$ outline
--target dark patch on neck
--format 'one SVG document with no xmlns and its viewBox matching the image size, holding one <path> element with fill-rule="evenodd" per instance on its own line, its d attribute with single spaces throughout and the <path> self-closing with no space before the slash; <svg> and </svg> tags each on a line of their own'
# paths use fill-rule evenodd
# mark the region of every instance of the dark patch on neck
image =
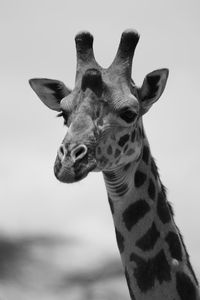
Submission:
<svg viewBox="0 0 200 300">
<path fill-rule="evenodd" d="M 131 167 L 131 163 L 129 163 L 124 166 L 124 170 L 125 172 Z"/>
<path fill-rule="evenodd" d="M 123 222 L 124 222 L 127 229 L 128 230 L 130 231 L 134 225 L 136 225 L 140 219 L 141 219 L 150 211 L 150 207 L 148 203 L 145 200 L 141 199 L 131 204 L 124 210 L 123 215 Z"/>
<path fill-rule="evenodd" d="M 139 170 L 138 169 L 135 173 L 135 175 L 134 180 L 136 188 L 137 188 L 141 187 L 144 183 L 147 177 L 148 176 Z"/>
<path fill-rule="evenodd" d="M 144 146 L 143 149 L 142 159 L 147 165 L 149 161 L 150 151 L 148 146 Z"/>
<path fill-rule="evenodd" d="M 163 185 L 162 188 L 160 192 L 158 193 L 157 206 L 157 212 L 159 217 L 163 224 L 165 224 L 171 221 L 171 216 L 169 206 L 166 198 L 165 189 Z"/>
<path fill-rule="evenodd" d="M 134 269 L 133 273 L 137 281 L 138 287 L 140 288 L 141 292 L 145 293 L 154 287 L 155 281 L 157 279 L 161 285 L 164 282 L 169 282 L 171 279 L 170 267 L 166 258 L 165 254 L 163 250 L 161 250 L 157 255 L 156 253 L 155 257 L 145 260 L 133 252 L 130 256 L 130 261 L 134 261 L 138 267 L 134 268 Z"/>
<path fill-rule="evenodd" d="M 150 179 L 149 182 L 148 190 L 148 194 L 151 200 L 155 200 L 156 190 L 154 183 L 152 179 Z"/>
<path fill-rule="evenodd" d="M 127 283 L 127 284 L 129 291 L 129 295 L 130 293 L 131 300 L 136 300 L 135 296 L 134 296 L 131 286 L 131 282 L 129 276 L 129 275 L 126 269 L 125 270 L 125 275 Z"/>
<path fill-rule="evenodd" d="M 124 152 L 123 150 L 124 154 L 128 149 L 129 147 L 128 143 L 124 148 Z"/>
<path fill-rule="evenodd" d="M 130 137 L 130 135 L 128 134 L 126 134 L 120 138 L 118 143 L 120 147 L 123 147 L 128 141 Z"/>
<path fill-rule="evenodd" d="M 172 258 L 179 260 L 177 261 L 182 261 L 182 251 L 180 239 L 178 235 L 174 232 L 169 232 L 165 239 L 169 247 L 170 253 Z"/>
<path fill-rule="evenodd" d="M 186 273 L 181 272 L 177 272 L 176 277 L 176 287 L 181 300 L 197 300 L 197 294 L 196 292 L 197 290 L 190 278 L 190 277 L 185 274 Z"/>
<path fill-rule="evenodd" d="M 136 242 L 136 246 L 143 250 L 144 251 L 148 251 L 153 249 L 156 243 L 160 236 L 160 232 L 158 231 L 154 222 L 153 223 L 152 225 L 145 234 Z"/>
<path fill-rule="evenodd" d="M 116 149 L 114 157 L 116 158 L 120 156 L 119 155 L 121 154 L 121 151 L 118 149 Z"/>
<path fill-rule="evenodd" d="M 130 149 L 126 152 L 126 155 L 131 156 L 135 151 L 136 150 L 132 148 Z"/>
<path fill-rule="evenodd" d="M 108 155 L 112 155 L 113 152 L 112 147 L 113 146 L 109 145 L 107 151 Z"/>
<path fill-rule="evenodd" d="M 121 233 L 116 229 L 118 228 L 115 228 L 116 238 L 118 246 L 120 253 L 123 253 L 124 249 L 124 238 Z"/>
</svg>

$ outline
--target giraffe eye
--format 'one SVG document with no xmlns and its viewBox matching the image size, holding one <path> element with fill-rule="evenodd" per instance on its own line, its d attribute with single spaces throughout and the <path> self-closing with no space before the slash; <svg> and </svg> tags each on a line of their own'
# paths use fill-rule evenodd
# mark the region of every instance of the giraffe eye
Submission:
<svg viewBox="0 0 200 300">
<path fill-rule="evenodd" d="M 122 120 L 123 119 L 125 122 L 130 123 L 134 122 L 137 116 L 137 114 L 129 108 L 123 108 L 120 112 L 119 114 Z"/>
</svg>

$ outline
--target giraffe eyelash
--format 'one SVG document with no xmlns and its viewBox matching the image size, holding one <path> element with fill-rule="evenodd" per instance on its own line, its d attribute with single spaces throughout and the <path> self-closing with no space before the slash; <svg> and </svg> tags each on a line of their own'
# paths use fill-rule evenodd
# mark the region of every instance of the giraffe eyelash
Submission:
<svg viewBox="0 0 200 300">
<path fill-rule="evenodd" d="M 63 117 L 63 112 L 60 112 L 60 113 L 55 116 L 57 117 Z"/>
<path fill-rule="evenodd" d="M 59 114 L 58 113 L 56 117 L 63 117 L 64 121 L 64 125 L 67 125 L 67 120 L 68 118 L 65 112 L 61 111 Z"/>
<path fill-rule="evenodd" d="M 120 111 L 119 115 L 121 118 L 122 119 L 127 123 L 129 124 L 134 122 L 136 119 L 138 115 L 137 114 L 137 113 L 127 107 L 125 107 Z"/>
</svg>

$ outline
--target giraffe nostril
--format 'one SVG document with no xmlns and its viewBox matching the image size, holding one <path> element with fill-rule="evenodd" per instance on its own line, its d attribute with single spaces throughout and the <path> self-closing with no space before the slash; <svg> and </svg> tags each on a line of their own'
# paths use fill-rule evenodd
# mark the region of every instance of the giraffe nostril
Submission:
<svg viewBox="0 0 200 300">
<path fill-rule="evenodd" d="M 72 150 L 71 155 L 72 158 L 74 162 L 81 159 L 86 155 L 87 151 L 87 147 L 83 144 L 76 147 L 76 148 Z"/>
<path fill-rule="evenodd" d="M 60 147 L 60 151 L 61 155 L 64 155 L 64 151 L 63 147 Z"/>
<path fill-rule="evenodd" d="M 62 160 L 60 161 L 64 160 L 65 156 L 66 158 L 67 151 L 63 144 L 59 147 L 58 152 L 58 157 Z"/>
</svg>

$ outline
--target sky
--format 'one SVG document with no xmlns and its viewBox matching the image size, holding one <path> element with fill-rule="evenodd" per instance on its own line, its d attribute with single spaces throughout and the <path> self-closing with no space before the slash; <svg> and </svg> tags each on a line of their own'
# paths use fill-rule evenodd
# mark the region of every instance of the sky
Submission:
<svg viewBox="0 0 200 300">
<path fill-rule="evenodd" d="M 122 31 L 128 28 L 135 28 L 140 34 L 140 39 L 134 56 L 132 75 L 135 82 L 140 86 L 146 74 L 156 69 L 167 67 L 170 71 L 169 79 L 164 94 L 144 118 L 144 124 L 153 154 L 159 167 L 162 181 L 167 186 L 169 199 L 173 204 L 176 216 L 176 221 L 185 239 L 186 244 L 196 269 L 200 269 L 199 255 L 200 251 L 200 221 L 199 217 L 200 205 L 199 177 L 200 157 L 199 79 L 200 61 L 200 0 L 168 0 L 106 1 L 84 0 L 86 1 L 50 0 L 0 0 L 0 71 L 1 93 L 0 128 L 0 165 L 1 169 L 0 178 L 1 185 L 0 194 L 0 232 L 20 235 L 25 233 L 46 232 L 75 235 L 91 244 L 95 244 L 109 253 L 117 254 L 112 220 L 101 173 L 90 174 L 84 181 L 77 184 L 67 185 L 59 183 L 53 176 L 53 166 L 57 150 L 66 132 L 61 120 L 56 119 L 56 114 L 45 107 L 35 95 L 28 84 L 29 79 L 35 77 L 44 77 L 62 80 L 68 87 L 73 88 L 75 75 L 76 63 L 74 37 L 78 31 L 89 30 L 94 36 L 94 50 L 97 61 L 104 67 L 109 66 L 115 55 Z"/>
</svg>

